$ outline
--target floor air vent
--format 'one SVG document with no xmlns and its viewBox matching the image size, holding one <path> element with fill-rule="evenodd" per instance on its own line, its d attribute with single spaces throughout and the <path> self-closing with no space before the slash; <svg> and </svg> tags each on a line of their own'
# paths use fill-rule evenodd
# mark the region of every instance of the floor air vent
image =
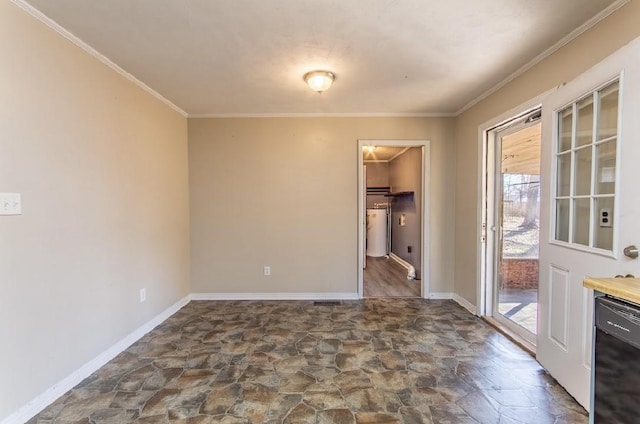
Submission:
<svg viewBox="0 0 640 424">
<path fill-rule="evenodd" d="M 314 301 L 314 306 L 336 306 L 341 304 L 341 302 L 339 301 Z"/>
</svg>

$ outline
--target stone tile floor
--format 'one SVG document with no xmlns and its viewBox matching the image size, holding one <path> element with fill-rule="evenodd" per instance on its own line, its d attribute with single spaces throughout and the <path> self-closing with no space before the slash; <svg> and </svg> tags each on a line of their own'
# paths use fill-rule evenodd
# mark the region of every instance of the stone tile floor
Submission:
<svg viewBox="0 0 640 424">
<path fill-rule="evenodd" d="M 305 301 L 262 302 L 258 301 L 193 301 L 32 419 L 29 423 L 241 423 L 534 423 L 588 423 L 586 413 L 531 357 L 492 328 L 451 301 L 412 299 L 370 299 L 331 305 L 318 305 Z"/>
</svg>

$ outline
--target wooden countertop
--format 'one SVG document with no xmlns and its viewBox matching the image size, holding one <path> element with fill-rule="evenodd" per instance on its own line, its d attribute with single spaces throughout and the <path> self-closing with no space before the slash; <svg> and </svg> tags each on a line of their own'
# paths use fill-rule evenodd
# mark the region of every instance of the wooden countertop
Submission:
<svg viewBox="0 0 640 424">
<path fill-rule="evenodd" d="M 596 278 L 588 277 L 583 280 L 583 285 L 584 287 L 593 289 L 606 294 L 640 304 L 640 278 Z"/>
</svg>

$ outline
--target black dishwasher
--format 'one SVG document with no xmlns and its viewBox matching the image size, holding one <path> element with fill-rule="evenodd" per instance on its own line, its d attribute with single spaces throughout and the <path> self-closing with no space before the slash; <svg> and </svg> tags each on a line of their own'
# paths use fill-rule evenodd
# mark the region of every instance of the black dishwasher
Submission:
<svg viewBox="0 0 640 424">
<path fill-rule="evenodd" d="M 595 298 L 595 354 L 593 415 L 595 424 L 613 424 L 636 423 L 640 422 L 640 306 L 613 298 L 607 296 Z"/>
</svg>

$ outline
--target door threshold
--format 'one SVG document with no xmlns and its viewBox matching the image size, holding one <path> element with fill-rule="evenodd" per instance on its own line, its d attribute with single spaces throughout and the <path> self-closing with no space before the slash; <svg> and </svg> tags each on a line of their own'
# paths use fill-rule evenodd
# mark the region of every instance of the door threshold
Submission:
<svg viewBox="0 0 640 424">
<path fill-rule="evenodd" d="M 518 334 L 505 326 L 492 317 L 488 316 L 484 316 L 481 318 L 498 331 L 523 349 L 533 357 L 536 358 L 536 347 L 535 345 Z"/>
</svg>

